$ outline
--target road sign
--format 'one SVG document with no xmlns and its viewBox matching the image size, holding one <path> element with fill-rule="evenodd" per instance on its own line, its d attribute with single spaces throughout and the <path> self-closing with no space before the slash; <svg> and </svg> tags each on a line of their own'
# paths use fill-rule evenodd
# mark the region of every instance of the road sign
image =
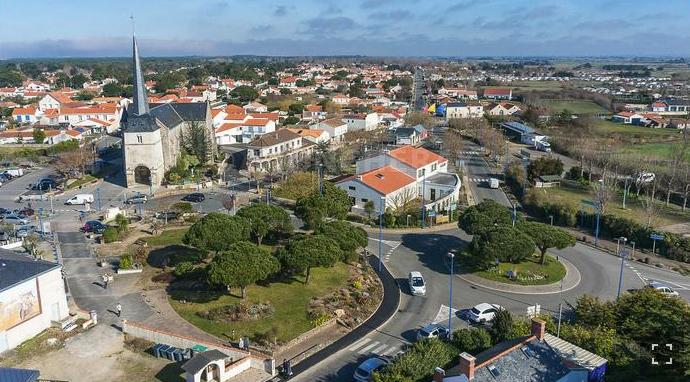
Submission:
<svg viewBox="0 0 690 382">
<path fill-rule="evenodd" d="M 630 255 L 630 251 L 627 249 L 624 248 L 620 250 L 619 255 L 622 257 L 626 257 L 626 258 Z"/>
<path fill-rule="evenodd" d="M 436 214 L 435 210 L 430 210 L 427 212 L 427 216 L 432 217 L 434 217 Z"/>
<path fill-rule="evenodd" d="M 650 233 L 650 238 L 653 240 L 664 240 L 664 236 L 659 234 L 652 233 L 651 235 Z"/>
</svg>

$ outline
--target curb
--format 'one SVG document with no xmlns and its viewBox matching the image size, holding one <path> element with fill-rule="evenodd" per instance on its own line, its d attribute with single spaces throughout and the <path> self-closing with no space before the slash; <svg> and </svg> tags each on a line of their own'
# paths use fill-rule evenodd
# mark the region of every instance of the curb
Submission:
<svg viewBox="0 0 690 382">
<path fill-rule="evenodd" d="M 565 259 L 559 258 L 566 268 L 566 273 L 569 266 L 577 272 L 577 281 L 572 285 L 565 287 L 561 290 L 560 287 L 560 282 L 537 286 L 525 286 L 505 284 L 506 288 L 497 288 L 478 282 L 460 274 L 455 275 L 466 282 L 474 286 L 484 289 L 505 293 L 529 295 L 546 295 L 559 293 L 568 291 L 573 289 L 579 285 L 581 281 L 581 274 L 577 268 L 572 263 Z M 529 290 L 517 291 L 523 288 L 527 289 L 534 287 L 556 287 L 556 289 L 552 291 L 527 291 Z M 481 277 L 477 276 L 475 277 L 479 278 Z M 518 287 L 518 290 L 514 289 Z M 567 272 L 565 277 L 567 277 Z"/>
<path fill-rule="evenodd" d="M 415 228 L 387 229 L 385 228 L 382 230 L 384 234 L 393 234 L 416 233 L 433 232 L 442 231 L 459 227 L 456 222 L 449 222 L 425 228 Z M 361 227 L 368 232 L 379 232 L 379 228 L 373 227 L 359 223 L 354 223 Z"/>
<path fill-rule="evenodd" d="M 331 356 L 345 349 L 353 343 L 386 324 L 392 319 L 400 304 L 400 290 L 395 278 L 384 264 L 381 274 L 377 270 L 378 260 L 375 256 L 370 256 L 368 261 L 379 277 L 383 287 L 383 298 L 377 310 L 366 320 L 346 334 L 342 337 L 315 353 L 300 362 L 293 367 L 293 374 L 292 378 L 314 367 Z M 387 296 L 396 300 L 393 304 L 385 304 L 391 306 L 383 306 Z M 380 320 L 380 317 L 386 317 L 380 323 L 376 322 Z M 387 309 L 390 311 L 385 312 L 381 309 Z"/>
</svg>

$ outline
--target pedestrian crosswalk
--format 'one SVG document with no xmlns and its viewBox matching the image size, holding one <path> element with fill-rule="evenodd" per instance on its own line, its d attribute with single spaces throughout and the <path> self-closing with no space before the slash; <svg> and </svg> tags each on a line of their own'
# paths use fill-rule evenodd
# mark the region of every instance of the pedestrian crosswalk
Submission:
<svg viewBox="0 0 690 382">
<path fill-rule="evenodd" d="M 491 178 L 468 178 L 469 181 L 473 183 L 489 183 L 490 179 Z"/>
<path fill-rule="evenodd" d="M 461 150 L 460 155 L 465 156 L 479 156 L 481 153 L 477 151 L 462 151 Z"/>
<path fill-rule="evenodd" d="M 361 355 L 374 354 L 380 356 L 393 357 L 402 352 L 403 343 L 392 344 L 388 344 L 366 337 L 359 340 L 346 349 L 349 351 Z"/>
<path fill-rule="evenodd" d="M 627 262 L 626 265 L 643 283 L 647 284 L 653 281 L 659 282 L 665 284 L 669 286 L 673 289 L 677 291 L 682 290 L 690 290 L 690 283 L 686 283 L 664 280 L 657 278 L 651 278 L 639 270 L 633 265 L 629 262 Z"/>
</svg>

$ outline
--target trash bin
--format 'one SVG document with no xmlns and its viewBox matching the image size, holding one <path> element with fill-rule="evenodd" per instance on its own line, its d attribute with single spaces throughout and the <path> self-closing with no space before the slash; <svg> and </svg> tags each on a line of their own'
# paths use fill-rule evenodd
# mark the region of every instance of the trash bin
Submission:
<svg viewBox="0 0 690 382">
<path fill-rule="evenodd" d="M 174 353 L 177 348 L 170 346 L 165 352 L 165 358 L 166 358 L 172 361 L 175 361 L 174 357 Z"/>
<path fill-rule="evenodd" d="M 95 326 L 97 323 L 97 319 L 98 317 L 97 312 L 96 310 L 92 310 L 88 313 L 90 313 L 90 318 L 92 321 Z"/>
<path fill-rule="evenodd" d="M 158 358 L 165 357 L 165 352 L 169 347 L 168 345 L 162 344 L 157 344 L 153 346 L 153 351 L 154 355 Z"/>
<path fill-rule="evenodd" d="M 182 350 L 178 348 L 174 348 L 174 349 L 171 354 L 172 360 L 177 362 L 182 360 Z"/>
</svg>

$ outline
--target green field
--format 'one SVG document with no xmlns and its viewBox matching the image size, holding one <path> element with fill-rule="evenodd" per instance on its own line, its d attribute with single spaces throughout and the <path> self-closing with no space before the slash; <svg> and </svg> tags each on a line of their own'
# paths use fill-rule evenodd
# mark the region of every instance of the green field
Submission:
<svg viewBox="0 0 690 382">
<path fill-rule="evenodd" d="M 547 108 L 552 114 L 560 112 L 565 109 L 566 109 L 575 114 L 589 114 L 608 113 L 608 110 L 589 100 L 578 100 L 574 99 L 572 100 L 544 100 Z"/>
<path fill-rule="evenodd" d="M 621 150 L 625 153 L 630 153 L 642 155 L 646 155 L 657 158 L 669 159 L 673 159 L 673 143 L 645 143 L 647 144 L 630 145 Z M 686 161 L 690 162 L 690 151 L 686 151 L 684 157 Z"/>
<path fill-rule="evenodd" d="M 594 125 L 595 129 L 598 134 L 603 135 L 628 136 L 642 139 L 645 138 L 661 138 L 670 140 L 680 138 L 680 130 L 663 128 L 652 128 L 629 125 L 614 122 L 607 120 L 595 120 Z"/>
<path fill-rule="evenodd" d="M 583 208 L 587 211 L 593 213 L 594 211 L 593 207 L 583 201 L 592 201 L 593 195 L 588 189 L 571 187 L 562 184 L 561 187 L 539 189 L 535 189 L 543 200 L 547 200 L 552 203 L 556 204 L 560 203 L 573 205 L 577 208 Z M 647 216 L 644 203 L 635 196 L 635 188 L 633 187 L 628 196 L 626 202 L 626 209 L 622 209 L 622 194 L 618 194 L 610 201 L 606 207 L 606 213 L 631 219 L 636 221 L 641 224 L 645 225 L 647 221 Z M 666 207 L 662 201 L 657 201 L 655 208 L 656 212 L 652 221 L 652 226 L 659 227 L 680 223 L 684 223 L 690 221 L 690 211 L 683 212 L 680 207 L 672 204 Z"/>
<path fill-rule="evenodd" d="M 312 268 L 310 284 L 305 285 L 301 276 L 287 280 L 274 282 L 263 285 L 252 285 L 247 288 L 248 292 L 247 303 L 270 303 L 276 311 L 272 316 L 255 321 L 223 322 L 214 321 L 204 318 L 197 314 L 214 308 L 240 303 L 241 299 L 235 295 L 240 293 L 235 289 L 233 295 L 209 291 L 171 291 L 170 304 L 183 318 L 203 330 L 222 338 L 228 338 L 234 330 L 236 336 L 246 335 L 253 339 L 265 336 L 274 329 L 279 342 L 286 342 L 311 329 L 312 325 L 307 315 L 309 301 L 314 297 L 324 296 L 343 287 L 349 278 L 349 265 L 339 263 L 331 268 Z"/>
</svg>

